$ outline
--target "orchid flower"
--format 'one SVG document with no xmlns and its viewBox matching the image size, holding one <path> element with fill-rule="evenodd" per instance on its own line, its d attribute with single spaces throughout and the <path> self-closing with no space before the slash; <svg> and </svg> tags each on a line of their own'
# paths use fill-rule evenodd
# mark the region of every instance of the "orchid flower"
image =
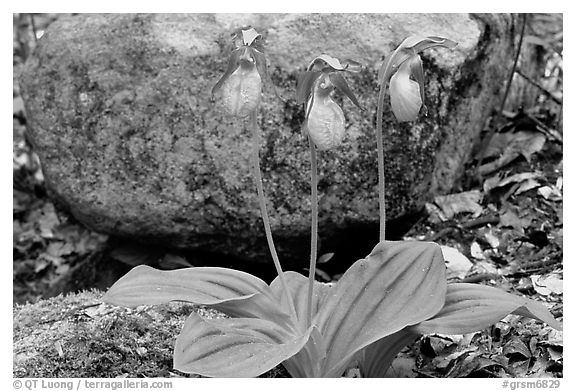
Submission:
<svg viewBox="0 0 576 391">
<path fill-rule="evenodd" d="M 270 79 L 266 65 L 261 34 L 257 33 L 255 29 L 251 28 L 240 29 L 233 34 L 233 41 L 236 47 L 232 52 L 229 60 L 227 70 L 211 91 L 213 96 L 220 91 L 224 109 L 228 114 L 239 117 L 246 117 L 255 112 L 261 100 L 262 84 L 262 77 Z"/>
<path fill-rule="evenodd" d="M 398 121 L 403 122 L 416 120 L 421 108 L 427 115 L 427 109 L 424 103 L 424 75 L 422 63 L 419 53 L 424 50 L 433 47 L 439 46 L 451 49 L 455 47 L 457 43 L 448 39 L 434 36 L 426 37 L 416 36 L 412 36 L 405 39 L 400 45 L 385 61 L 379 72 L 379 84 L 385 87 L 389 81 L 391 107 L 394 114 Z"/>
<path fill-rule="evenodd" d="M 361 68 L 360 64 L 352 60 L 345 61 L 344 65 L 337 59 L 327 55 L 321 55 L 313 60 L 298 80 L 297 97 L 298 103 L 305 103 L 306 112 L 303 127 L 304 134 L 309 135 L 315 146 L 320 150 L 329 150 L 341 144 L 345 131 L 345 118 L 342 109 L 333 99 L 335 89 L 344 94 L 358 107 L 362 108 L 341 73 L 346 72 L 359 72 Z"/>
</svg>

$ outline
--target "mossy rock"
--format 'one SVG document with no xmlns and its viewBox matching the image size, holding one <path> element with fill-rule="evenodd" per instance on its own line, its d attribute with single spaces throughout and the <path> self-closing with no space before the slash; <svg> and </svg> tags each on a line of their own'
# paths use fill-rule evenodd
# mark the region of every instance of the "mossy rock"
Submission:
<svg viewBox="0 0 576 391">
<path fill-rule="evenodd" d="M 213 318 L 226 316 L 216 311 L 183 303 L 172 303 L 154 306 L 141 306 L 130 309 L 104 304 L 101 300 L 103 293 L 95 290 L 74 294 L 62 295 L 32 304 L 16 305 L 13 310 L 13 377 L 41 377 L 50 378 L 75 377 L 79 378 L 150 377 L 197 377 L 174 370 L 172 358 L 174 343 L 188 315 L 195 311 L 204 317 Z M 286 376 L 286 372 L 280 368 L 267 372 L 263 377 Z"/>
</svg>

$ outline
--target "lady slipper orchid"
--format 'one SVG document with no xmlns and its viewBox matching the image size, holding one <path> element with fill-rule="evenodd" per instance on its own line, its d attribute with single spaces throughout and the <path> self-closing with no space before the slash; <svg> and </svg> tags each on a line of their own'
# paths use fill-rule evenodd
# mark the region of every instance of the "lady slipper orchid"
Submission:
<svg viewBox="0 0 576 391">
<path fill-rule="evenodd" d="M 341 108 L 332 99 L 334 88 L 329 79 L 326 75 L 322 75 L 318 80 L 314 88 L 314 96 L 308 101 L 306 127 L 309 135 L 316 146 L 320 150 L 326 150 L 331 149 L 341 144 L 345 131 L 344 120 L 345 122 L 344 114 Z"/>
<path fill-rule="evenodd" d="M 427 109 L 424 103 L 424 75 L 422 61 L 418 53 L 429 48 L 439 46 L 451 49 L 455 47 L 457 43 L 448 39 L 434 36 L 426 37 L 413 36 L 405 39 L 397 49 L 387 58 L 379 72 L 379 83 L 384 86 L 389 80 L 390 96 L 392 110 L 397 120 L 401 122 L 413 121 L 417 119 L 420 109 L 423 108 L 424 114 L 427 115 Z"/>
<path fill-rule="evenodd" d="M 173 358 L 174 368 L 182 372 L 214 377 L 257 377 L 281 363 L 293 377 L 338 377 L 355 365 L 363 377 L 383 377 L 397 354 L 404 346 L 425 334 L 467 334 L 482 330 L 510 314 L 521 315 L 545 322 L 557 330 L 562 330 L 562 325 L 543 304 L 484 285 L 464 283 L 447 283 L 445 261 L 440 246 L 430 242 L 385 240 L 384 229 L 381 230 L 381 240 L 366 257 L 357 261 L 332 286 L 315 281 L 318 226 L 318 202 L 316 149 L 328 149 L 340 144 L 344 133 L 344 116 L 341 108 L 332 99 L 335 90 L 342 92 L 360 107 L 340 72 L 357 72 L 360 66 L 352 61 L 344 64 L 326 55 L 315 58 L 298 80 L 297 101 L 306 104 L 306 119 L 304 129 L 308 132 L 311 155 L 311 257 L 308 279 L 296 272 L 282 270 L 273 242 L 261 177 L 256 106 L 259 100 L 262 73 L 257 66 L 264 64 L 261 50 L 255 47 L 258 34 L 252 29 L 242 31 L 227 71 L 215 88 L 236 98 L 224 97 L 224 101 L 236 116 L 248 111 L 254 138 L 254 173 L 266 235 L 278 276 L 270 284 L 248 273 L 221 267 L 194 267 L 168 271 L 158 270 L 146 265 L 137 266 L 113 285 L 102 298 L 105 303 L 130 307 L 162 304 L 174 301 L 209 307 L 228 316 L 209 319 L 192 310 L 175 342 Z M 393 108 L 402 111 L 400 118 L 414 118 L 423 104 L 422 67 L 417 52 L 434 45 L 450 46 L 447 40 L 431 37 L 407 39 L 387 61 L 382 73 L 377 114 L 381 222 L 385 222 L 382 132 L 382 112 L 386 83 L 390 81 Z"/>
<path fill-rule="evenodd" d="M 262 86 L 262 80 L 255 66 L 254 60 L 249 54 L 246 49 L 240 59 L 239 66 L 228 78 L 222 86 L 222 97 L 223 105 L 227 113 L 234 116 L 245 117 L 256 110 L 260 102 Z"/>
<path fill-rule="evenodd" d="M 236 47 L 231 54 L 228 65 L 227 70 L 214 87 L 211 94 L 214 95 L 220 91 L 224 109 L 228 114 L 239 117 L 246 117 L 255 112 L 260 102 L 262 89 L 262 77 L 270 79 L 266 66 L 266 60 L 263 49 L 262 36 L 256 32 L 254 28 L 248 28 L 239 30 L 233 34 L 233 41 Z"/>
<path fill-rule="evenodd" d="M 357 107 L 362 108 L 348 85 L 341 72 L 359 72 L 361 68 L 360 64 L 351 60 L 345 61 L 343 65 L 339 60 L 327 55 L 321 55 L 312 61 L 305 72 L 299 77 L 297 89 L 297 97 L 298 103 L 305 103 L 306 112 L 303 127 L 304 133 L 308 135 L 318 150 L 329 150 L 341 144 L 345 131 L 345 121 L 344 114 L 341 108 L 333 99 L 334 90 L 337 90 L 347 96 Z"/>
</svg>

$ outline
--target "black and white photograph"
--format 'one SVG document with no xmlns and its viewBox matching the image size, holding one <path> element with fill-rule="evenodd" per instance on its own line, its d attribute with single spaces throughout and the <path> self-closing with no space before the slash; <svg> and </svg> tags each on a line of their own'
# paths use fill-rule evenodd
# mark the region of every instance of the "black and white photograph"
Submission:
<svg viewBox="0 0 576 391">
<path fill-rule="evenodd" d="M 563 389 L 563 163 L 563 13 L 335 12 L 327 12 L 101 13 L 13 13 L 13 182 L 12 389 L 190 389 L 205 383 L 200 378 L 342 378 L 380 378 L 379 390 L 398 380 L 467 379 L 466 385 L 488 378 L 495 389 L 514 391 L 526 388 Z"/>
</svg>

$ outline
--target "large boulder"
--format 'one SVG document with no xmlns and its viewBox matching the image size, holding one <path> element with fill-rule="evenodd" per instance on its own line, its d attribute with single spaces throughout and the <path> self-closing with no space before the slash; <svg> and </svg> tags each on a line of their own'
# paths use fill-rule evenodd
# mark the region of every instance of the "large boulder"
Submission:
<svg viewBox="0 0 576 391">
<path fill-rule="evenodd" d="M 322 251 L 344 250 L 350 244 L 341 239 L 352 229 L 368 228 L 369 249 L 376 243 L 378 215 L 377 170 L 374 131 L 377 95 L 377 71 L 383 56 L 389 54 L 408 34 L 444 36 L 460 43 L 455 50 L 431 49 L 423 54 L 429 115 L 413 124 L 397 124 L 386 105 L 384 129 L 385 136 L 388 215 L 392 220 L 418 211 L 432 195 L 448 191 L 454 185 L 500 93 L 512 62 L 513 23 L 507 15 L 429 14 L 185 14 L 119 15 L 110 14 L 63 17 L 50 26 L 26 65 L 20 79 L 28 119 L 29 137 L 41 160 L 47 184 L 53 196 L 79 220 L 98 231 L 174 248 L 229 255 L 227 259 L 269 261 L 254 185 L 250 175 L 251 132 L 242 121 L 226 116 L 210 98 L 210 90 L 225 70 L 231 46 L 230 33 L 239 27 L 252 24 L 265 38 L 272 79 L 285 101 L 278 100 L 270 89 L 265 90 L 259 116 L 262 165 L 273 230 L 282 259 L 294 265 L 307 263 L 310 213 L 308 143 L 300 131 L 304 111 L 295 101 L 295 80 L 313 58 L 322 53 L 361 61 L 367 69 L 346 79 L 367 111 L 361 112 L 344 99 L 347 130 L 343 146 L 320 155 L 320 236 L 324 239 Z"/>
</svg>

